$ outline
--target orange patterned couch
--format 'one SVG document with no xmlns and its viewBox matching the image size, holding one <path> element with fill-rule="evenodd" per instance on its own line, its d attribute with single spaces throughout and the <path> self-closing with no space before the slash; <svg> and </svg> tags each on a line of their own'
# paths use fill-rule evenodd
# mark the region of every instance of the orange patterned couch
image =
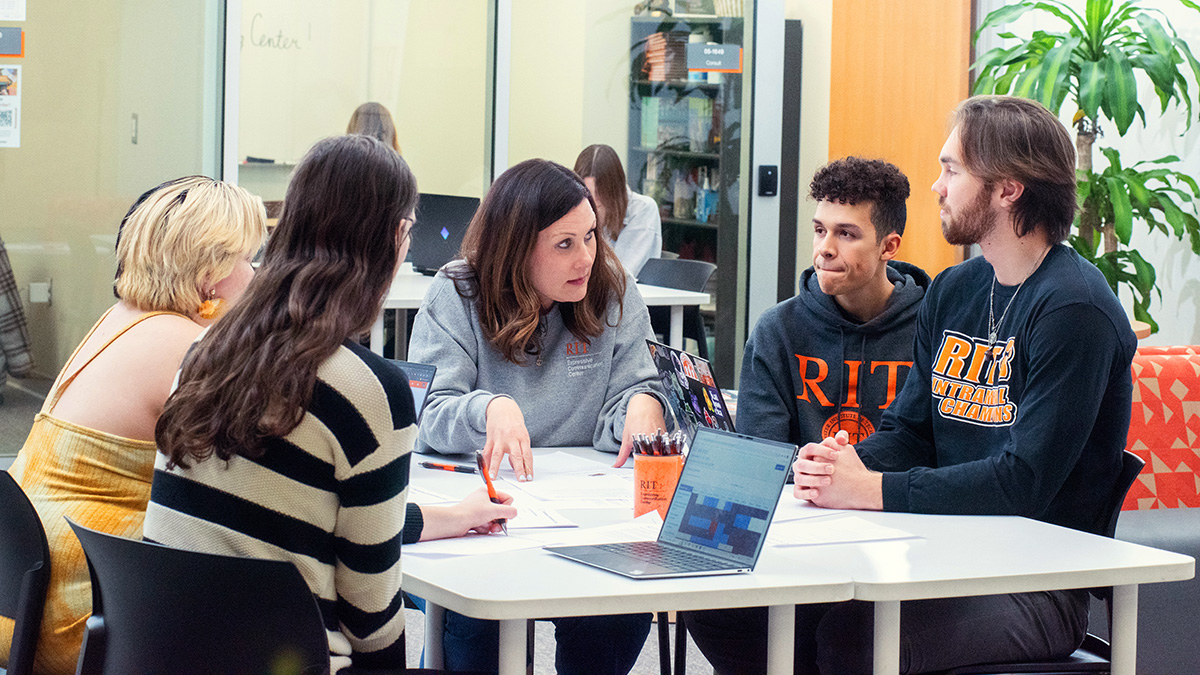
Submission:
<svg viewBox="0 0 1200 675">
<path fill-rule="evenodd" d="M 1123 510 L 1134 510 L 1200 507 L 1200 347 L 1195 346 L 1139 347 L 1132 368 L 1134 384 L 1132 414 L 1126 448 L 1147 463 L 1127 494 Z"/>
<path fill-rule="evenodd" d="M 1132 365 L 1134 387 L 1131 421 L 1126 448 L 1147 462 L 1128 492 L 1117 527 L 1116 538 L 1181 553 L 1200 559 L 1200 360 L 1200 346 L 1140 347 Z M 1200 602 L 1200 578 L 1182 582 L 1139 586 L 1137 674 L 1142 675 L 1177 675 L 1200 673 L 1200 619 L 1196 618 Z M 1106 621 L 1092 621 L 1091 631 L 1104 635 Z M 1104 616 L 1103 608 L 1093 601 L 1093 617 Z"/>
</svg>

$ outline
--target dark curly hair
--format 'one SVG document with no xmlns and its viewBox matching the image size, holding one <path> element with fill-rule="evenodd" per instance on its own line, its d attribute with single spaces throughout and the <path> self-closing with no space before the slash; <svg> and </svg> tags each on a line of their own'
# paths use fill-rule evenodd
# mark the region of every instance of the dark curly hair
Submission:
<svg viewBox="0 0 1200 675">
<path fill-rule="evenodd" d="M 910 193 L 909 179 L 894 165 L 883 160 L 872 160 L 851 156 L 828 163 L 816 172 L 810 184 L 810 198 L 819 201 L 827 201 L 854 205 L 866 202 L 872 203 L 870 218 L 875 229 L 877 241 L 881 241 L 889 233 L 903 234 L 907 218 L 906 201 Z"/>
</svg>

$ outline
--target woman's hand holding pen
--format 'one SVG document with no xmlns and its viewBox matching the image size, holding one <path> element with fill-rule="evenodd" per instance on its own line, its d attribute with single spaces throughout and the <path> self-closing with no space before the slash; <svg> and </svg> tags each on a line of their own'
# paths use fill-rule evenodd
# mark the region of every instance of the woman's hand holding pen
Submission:
<svg viewBox="0 0 1200 675">
<path fill-rule="evenodd" d="M 486 488 L 481 487 L 470 494 L 456 505 L 446 507 L 426 506 L 421 507 L 425 523 L 421 536 L 422 541 L 462 536 L 468 533 L 487 534 L 500 531 L 501 527 L 497 521 L 516 517 L 517 509 L 511 505 L 513 500 L 511 496 L 502 492 L 497 493 L 502 504 L 495 504 L 491 502 Z"/>
<path fill-rule="evenodd" d="M 614 467 L 622 467 L 633 451 L 632 436 L 637 433 L 651 434 L 666 428 L 663 413 L 663 409 L 657 398 L 648 394 L 635 394 L 628 402 L 621 446 Z"/>
<path fill-rule="evenodd" d="M 517 403 L 509 397 L 498 396 L 488 404 L 486 414 L 486 441 L 482 452 L 492 477 L 497 477 L 501 459 L 508 454 L 510 463 L 519 481 L 533 480 L 533 464 L 529 433 L 525 425 L 523 415 Z"/>
</svg>

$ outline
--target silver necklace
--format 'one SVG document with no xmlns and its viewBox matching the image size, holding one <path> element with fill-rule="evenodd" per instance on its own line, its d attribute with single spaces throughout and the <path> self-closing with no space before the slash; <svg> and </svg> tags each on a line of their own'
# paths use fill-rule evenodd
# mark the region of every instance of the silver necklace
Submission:
<svg viewBox="0 0 1200 675">
<path fill-rule="evenodd" d="M 1012 305 L 1024 284 L 1032 275 L 1040 265 L 1042 261 L 1052 247 L 1048 246 L 1035 262 L 1033 266 L 1017 287 L 1002 312 L 998 321 L 994 320 L 994 293 L 996 281 L 996 276 L 994 272 L 989 295 L 988 342 L 982 365 L 986 367 L 995 358 L 993 350 L 998 338 L 999 329 Z"/>
</svg>

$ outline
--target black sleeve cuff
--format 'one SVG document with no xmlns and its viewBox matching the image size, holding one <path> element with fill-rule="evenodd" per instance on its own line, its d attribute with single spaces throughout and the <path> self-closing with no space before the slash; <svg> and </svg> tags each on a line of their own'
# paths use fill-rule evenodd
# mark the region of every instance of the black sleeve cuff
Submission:
<svg viewBox="0 0 1200 675">
<path fill-rule="evenodd" d="M 402 534 L 402 544 L 413 544 L 418 542 L 423 531 L 424 521 L 423 514 L 418 504 L 411 503 L 406 504 L 406 512 L 405 523 Z"/>
</svg>

